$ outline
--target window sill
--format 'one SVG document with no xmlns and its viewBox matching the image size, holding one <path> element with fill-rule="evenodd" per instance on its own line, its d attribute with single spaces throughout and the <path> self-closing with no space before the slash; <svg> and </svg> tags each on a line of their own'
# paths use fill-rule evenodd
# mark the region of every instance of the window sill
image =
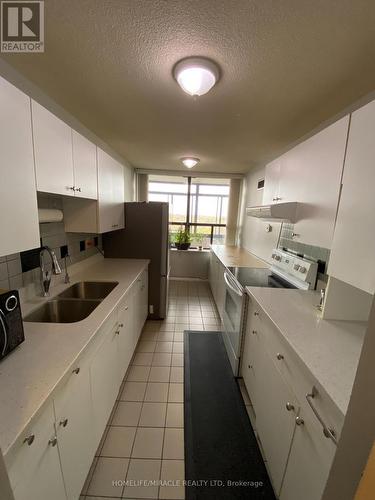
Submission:
<svg viewBox="0 0 375 500">
<path fill-rule="evenodd" d="M 209 253 L 212 251 L 209 249 L 203 248 L 205 249 L 200 250 L 197 248 L 190 248 L 186 250 L 182 250 L 172 247 L 171 246 L 170 250 L 175 252 L 196 253 Z"/>
</svg>

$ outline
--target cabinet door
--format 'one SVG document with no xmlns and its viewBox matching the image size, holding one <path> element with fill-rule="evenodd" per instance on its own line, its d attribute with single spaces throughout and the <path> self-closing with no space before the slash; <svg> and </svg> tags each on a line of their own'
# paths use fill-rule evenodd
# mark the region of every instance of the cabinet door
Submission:
<svg viewBox="0 0 375 500">
<path fill-rule="evenodd" d="M 374 263 L 375 249 L 375 234 L 372 227 L 375 208 L 375 198 L 374 194 L 375 172 L 374 168 L 375 148 L 374 132 L 375 128 L 375 100 L 352 114 L 343 177 L 343 183 L 329 264 L 328 273 L 336 278 L 352 285 L 371 294 L 375 293 L 375 267 Z"/>
<path fill-rule="evenodd" d="M 1 213 L 0 222 L 0 255 L 7 255 L 32 248 L 39 247 L 39 227 L 36 192 L 32 141 L 30 99 L 15 87 L 0 77 L 0 143 L 1 159 L 0 164 L 1 186 L 0 209 Z"/>
<path fill-rule="evenodd" d="M 340 186 L 343 167 L 349 122 L 349 117 L 347 116 L 302 143 L 284 155 L 281 180 L 285 185 L 280 187 L 281 196 L 287 201 L 295 201 L 300 202 L 297 215 L 298 221 L 294 226 L 294 231 L 297 241 L 305 244 L 319 246 L 325 248 L 331 248 L 340 191 Z"/>
<path fill-rule="evenodd" d="M 140 305 L 141 303 L 140 311 L 141 331 L 143 327 L 148 315 L 148 270 L 144 270 L 142 274 L 141 279 L 141 287 L 140 294 L 141 292 Z"/>
<path fill-rule="evenodd" d="M 321 428 L 315 427 L 312 420 L 307 412 L 300 413 L 305 424 L 296 427 L 290 454 L 279 500 L 320 500 L 322 496 L 336 448 L 333 442 L 324 437 Z"/>
<path fill-rule="evenodd" d="M 124 228 L 124 182 L 123 167 L 106 153 L 98 147 L 97 151 L 98 155 L 98 199 L 99 225 L 98 232 L 102 233 Z"/>
<path fill-rule="evenodd" d="M 225 267 L 220 263 L 222 262 L 218 262 L 218 275 L 217 296 L 217 306 L 219 314 L 221 319 L 223 319 L 224 302 L 225 300 L 226 287 L 224 279 L 224 275 Z"/>
<path fill-rule="evenodd" d="M 289 388 L 281 378 L 273 362 L 264 350 L 262 346 L 258 345 L 255 368 L 258 385 L 255 390 L 256 392 L 256 398 L 254 408 L 256 416 L 257 429 L 260 441 L 261 441 L 274 489 L 278 496 L 280 489 L 287 462 L 295 426 L 295 418 L 298 412 L 298 407 L 293 394 Z M 289 412 L 286 406 L 288 402 L 290 406 L 287 407 L 292 408 Z"/>
<path fill-rule="evenodd" d="M 92 199 L 97 199 L 97 173 L 96 150 L 96 146 L 91 142 L 76 131 L 72 130 L 73 157 L 74 173 L 74 178 L 75 196 L 78 197 Z"/>
<path fill-rule="evenodd" d="M 280 168 L 280 161 L 281 160 L 277 159 L 266 166 L 265 173 L 265 179 L 263 197 L 263 204 L 271 204 L 279 201 L 279 192 Z"/>
<path fill-rule="evenodd" d="M 110 332 L 106 334 L 105 339 L 96 352 L 93 357 L 90 369 L 92 404 L 93 410 L 95 443 L 98 445 L 108 420 L 118 393 L 119 387 L 118 360 L 118 353 L 117 328 L 117 324 Z"/>
<path fill-rule="evenodd" d="M 70 378 L 54 399 L 56 423 L 56 429 L 58 440 L 58 445 L 62 469 L 68 500 L 76 500 L 79 496 L 96 450 L 96 444 L 94 440 L 93 417 L 93 411 L 91 402 L 89 368 L 81 366 L 78 373 L 72 373 Z"/>
<path fill-rule="evenodd" d="M 13 491 L 15 500 L 36 500 L 47 499 L 66 500 L 65 489 L 60 464 L 57 442 L 57 440 L 52 441 L 55 437 L 54 415 L 52 403 L 45 407 L 35 421 L 28 426 L 18 441 L 7 454 L 5 458 L 9 476 Z M 34 437 L 29 446 L 23 439 L 30 436 Z"/>
<path fill-rule="evenodd" d="M 32 100 L 32 115 L 34 146 L 37 187 L 38 191 L 50 193 L 74 196 L 74 184 L 72 150 L 72 139 L 71 128 L 58 118 L 42 106 L 36 102 Z"/>
<path fill-rule="evenodd" d="M 133 331 L 132 307 L 133 303 L 131 292 L 129 292 L 119 308 L 118 313 L 118 333 L 119 331 L 118 340 L 118 354 L 119 376 L 120 383 L 121 383 L 131 360 L 136 346 Z"/>
</svg>

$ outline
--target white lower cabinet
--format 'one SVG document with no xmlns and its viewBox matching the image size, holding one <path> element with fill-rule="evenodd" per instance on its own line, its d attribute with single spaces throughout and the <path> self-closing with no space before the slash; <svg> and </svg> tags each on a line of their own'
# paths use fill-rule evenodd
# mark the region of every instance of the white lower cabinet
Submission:
<svg viewBox="0 0 375 500">
<path fill-rule="evenodd" d="M 223 313 L 225 294 L 225 283 L 224 278 L 225 266 L 221 262 L 217 256 L 211 251 L 210 257 L 209 268 L 209 280 L 210 286 L 219 314 L 222 320 Z"/>
<path fill-rule="evenodd" d="M 134 316 L 131 311 L 134 311 L 134 296 L 129 292 L 123 300 L 118 309 L 118 362 L 120 383 L 121 383 L 123 375 L 127 370 L 136 346 L 136 341 L 134 331 Z"/>
<path fill-rule="evenodd" d="M 287 344 L 280 333 L 258 304 L 251 299 L 248 310 L 246 331 L 241 368 L 241 373 L 253 407 L 255 418 L 253 425 L 260 442 L 270 477 L 276 496 L 282 500 L 320 500 L 325 485 L 336 448 L 335 444 L 323 434 L 322 427 L 306 401 L 306 394 L 310 393 L 314 384 L 311 374 L 302 366 L 302 362 Z M 314 403 L 320 415 L 339 435 L 343 422 L 343 418 L 336 407 L 320 392 Z"/>
<path fill-rule="evenodd" d="M 116 324 L 105 336 L 104 340 L 98 348 L 93 357 L 90 368 L 91 390 L 93 413 L 94 435 L 95 442 L 99 443 L 101 437 L 111 412 L 113 405 L 118 393 L 120 382 L 118 360 L 118 325 Z"/>
<path fill-rule="evenodd" d="M 79 496 L 96 450 L 96 444 L 92 426 L 93 410 L 90 393 L 90 375 L 88 365 L 83 366 L 78 365 L 72 372 L 64 387 L 59 391 L 54 400 L 56 431 L 62 471 L 68 500 L 76 500 Z"/>
<path fill-rule="evenodd" d="M 64 484 L 61 469 L 54 424 L 54 415 L 53 406 L 50 402 L 43 411 L 25 430 L 5 457 L 7 469 L 15 500 L 66 500 Z"/>
</svg>

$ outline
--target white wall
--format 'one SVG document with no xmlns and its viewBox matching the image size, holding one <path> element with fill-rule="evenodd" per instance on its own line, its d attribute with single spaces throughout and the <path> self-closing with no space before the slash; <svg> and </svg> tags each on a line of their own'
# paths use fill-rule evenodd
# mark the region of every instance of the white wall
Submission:
<svg viewBox="0 0 375 500">
<path fill-rule="evenodd" d="M 170 276 L 176 278 L 197 278 L 207 280 L 208 278 L 208 272 L 210 252 L 195 250 L 184 251 L 170 250 L 170 268 L 171 266 Z"/>
<path fill-rule="evenodd" d="M 278 242 L 281 227 L 281 223 L 271 222 L 272 231 L 267 233 L 265 229 L 268 222 L 251 217 L 246 216 L 245 212 L 246 206 L 262 205 L 263 190 L 258 190 L 257 185 L 259 180 L 264 178 L 265 172 L 265 167 L 254 171 L 249 172 L 245 179 L 245 202 L 243 207 L 242 226 L 239 241 L 240 245 L 257 256 L 269 262 L 272 249 L 276 247 Z"/>
</svg>

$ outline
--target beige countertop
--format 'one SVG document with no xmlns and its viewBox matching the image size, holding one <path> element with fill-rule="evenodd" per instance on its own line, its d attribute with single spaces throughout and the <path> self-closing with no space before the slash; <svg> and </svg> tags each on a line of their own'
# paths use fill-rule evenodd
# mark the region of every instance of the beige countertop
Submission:
<svg viewBox="0 0 375 500">
<path fill-rule="evenodd" d="M 211 245 L 212 250 L 220 260 L 225 267 L 241 267 L 264 268 L 268 268 L 269 266 L 266 262 L 260 259 L 246 250 L 242 248 L 237 246 L 225 245 Z"/>
<path fill-rule="evenodd" d="M 341 412 L 345 416 L 351 394 L 366 329 L 366 323 L 360 322 L 323 320 L 316 306 L 319 302 L 319 293 L 314 291 L 308 291 L 267 288 L 247 287 L 247 294 L 257 302 L 275 325 L 282 335 L 306 366 L 310 372 Z"/>
<path fill-rule="evenodd" d="M 148 265 L 149 261 L 132 259 L 106 259 L 99 257 L 89 266 L 71 276 L 71 284 L 57 284 L 51 291 L 51 296 L 55 296 L 76 282 L 83 281 L 115 281 L 120 282 L 114 289 L 87 318 L 79 322 L 67 324 L 39 323 L 24 323 L 25 341 L 14 351 L 0 363 L 0 447 L 5 455 L 27 424 L 50 397 L 60 381 L 92 340 L 105 321 L 115 310 L 121 300 L 140 274 Z M 52 297 L 46 299 L 40 297 L 22 304 L 22 310 L 24 315 Z"/>
</svg>

